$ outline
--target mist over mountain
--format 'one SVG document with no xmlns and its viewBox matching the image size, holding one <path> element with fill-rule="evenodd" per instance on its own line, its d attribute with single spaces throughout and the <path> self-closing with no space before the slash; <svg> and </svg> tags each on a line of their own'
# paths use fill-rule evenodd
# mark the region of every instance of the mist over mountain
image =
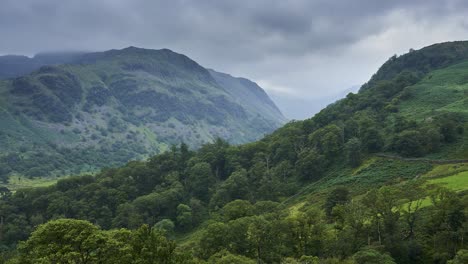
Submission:
<svg viewBox="0 0 468 264">
<path fill-rule="evenodd" d="M 39 53 L 31 58 L 26 56 L 20 55 L 10 55 L 0 56 L 0 79 L 16 77 L 27 74 L 37 69 L 42 66 L 47 65 L 53 65 L 71 63 L 79 60 L 79 58 L 86 52 L 50 52 L 46 53 Z"/>
<path fill-rule="evenodd" d="M 40 54 L 30 58 L 22 56 L 0 56 L 0 87 L 0 142 L 2 146 L 1 160 L 3 177 L 16 173 L 32 176 L 75 173 L 124 163 L 132 159 L 141 159 L 168 149 L 173 144 L 184 142 L 192 148 L 196 148 L 219 137 L 236 144 L 257 140 L 282 125 L 286 120 L 262 88 L 251 81 L 206 69 L 186 56 L 167 50 L 154 50 L 131 47 L 125 49 L 90 53 L 60 53 Z"/>
<path fill-rule="evenodd" d="M 318 98 L 314 98 L 300 97 L 296 95 L 291 95 L 283 93 L 272 91 L 269 92 L 270 96 L 275 103 L 285 116 L 290 119 L 303 120 L 311 117 L 317 113 L 328 105 L 340 99 L 344 98 L 348 94 L 352 92 L 357 92 L 361 86 L 355 85 L 336 94 L 329 96 L 318 96 Z"/>
</svg>

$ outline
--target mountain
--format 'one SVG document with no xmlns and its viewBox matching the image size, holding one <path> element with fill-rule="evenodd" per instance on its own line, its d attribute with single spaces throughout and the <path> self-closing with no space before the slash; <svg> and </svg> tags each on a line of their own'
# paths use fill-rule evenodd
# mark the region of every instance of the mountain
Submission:
<svg viewBox="0 0 468 264">
<path fill-rule="evenodd" d="M 238 103 L 244 105 L 249 111 L 257 113 L 262 113 L 268 118 L 273 120 L 278 119 L 278 116 L 282 116 L 281 112 L 269 97 L 264 90 L 255 83 L 247 79 L 243 78 L 235 78 L 228 74 L 217 72 L 213 70 L 209 70 L 211 74 L 218 84 L 219 84 L 230 94 L 234 97 L 238 99 Z"/>
<path fill-rule="evenodd" d="M 85 52 L 56 52 L 54 53 L 40 53 L 31 58 L 27 57 L 28 56 L 12 55 L 0 56 L 0 79 L 4 79 L 16 77 L 31 73 L 32 71 L 36 70 L 42 66 L 49 65 L 56 65 L 60 64 L 71 63 L 79 59 Z"/>
<path fill-rule="evenodd" d="M 297 120 L 302 120 L 307 119 L 319 112 L 328 105 L 335 102 L 340 99 L 344 98 L 348 94 L 351 92 L 355 92 L 359 90 L 360 86 L 352 86 L 337 93 L 329 96 L 322 96 L 314 98 L 307 98 L 299 97 L 296 95 L 290 95 L 278 92 L 271 91 L 269 95 L 278 107 L 283 113 L 287 113 L 287 118 Z"/>
<path fill-rule="evenodd" d="M 464 263 L 467 255 L 468 193 L 468 42 L 450 42 L 435 45 L 397 57 L 393 57 L 380 68 L 367 84 L 363 85 L 357 94 L 352 93 L 325 108 L 310 119 L 290 122 L 258 141 L 239 145 L 231 145 L 220 139 L 191 151 L 183 144 L 146 161 L 132 162 L 120 168 L 104 170 L 94 176 L 70 177 L 48 187 L 18 190 L 13 194 L 6 188 L 0 189 L 0 218 L 4 220 L 0 226 L 1 243 L 5 258 L 13 258 L 13 263 L 51 262 L 60 257 L 62 262 L 87 254 L 91 263 L 115 263 L 116 259 L 147 263 L 158 261 L 168 263 Z M 18 240 L 27 240 L 22 243 L 14 250 Z M 76 245 L 87 245 L 86 250 Z"/>
<path fill-rule="evenodd" d="M 236 144 L 254 141 L 282 125 L 286 120 L 264 91 L 253 82 L 208 70 L 187 57 L 168 50 L 153 50 L 130 47 L 125 49 L 93 53 L 48 54 L 38 55 L 31 59 L 23 57 L 1 57 L 0 61 L 14 61 L 19 66 L 8 74 L 16 75 L 23 71 L 37 69 L 28 74 L 0 81 L 0 141 L 2 148 L 0 159 L 2 177 L 17 174 L 31 177 L 51 175 L 60 175 L 90 171 L 103 167 L 120 165 L 132 159 L 141 159 L 168 149 L 171 144 L 187 143 L 191 147 L 198 147 L 219 137 Z"/>
</svg>

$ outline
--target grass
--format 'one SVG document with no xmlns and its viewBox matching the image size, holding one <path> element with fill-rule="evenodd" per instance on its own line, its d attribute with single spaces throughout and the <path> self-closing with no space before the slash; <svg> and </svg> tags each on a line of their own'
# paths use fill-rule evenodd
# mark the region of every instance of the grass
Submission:
<svg viewBox="0 0 468 264">
<path fill-rule="evenodd" d="M 290 217 L 291 216 L 295 216 L 299 213 L 301 208 L 307 203 L 305 202 L 300 202 L 298 203 L 293 205 L 288 208 L 289 212 Z"/>
<path fill-rule="evenodd" d="M 431 178 L 447 176 L 453 175 L 461 172 L 468 171 L 468 164 L 464 163 L 459 163 L 461 164 L 447 164 L 435 166 L 432 170 L 422 176 L 424 178 Z"/>
<path fill-rule="evenodd" d="M 392 160 L 381 158 L 375 158 L 365 163 L 352 174 L 354 175 L 345 175 L 341 177 L 332 179 L 332 185 L 338 185 L 340 184 L 350 186 L 354 188 L 361 188 L 365 189 L 377 187 L 383 184 L 393 183 L 398 181 L 412 179 L 426 173 L 432 169 L 432 165 L 425 162 L 410 162 L 398 160 Z"/>
<path fill-rule="evenodd" d="M 410 120 L 416 120 L 422 122 L 431 122 L 433 118 L 442 114 L 455 113 L 460 117 L 468 121 L 468 60 L 442 69 L 436 70 L 431 72 L 415 85 L 405 88 L 408 93 L 409 98 L 400 100 L 398 106 L 398 113 Z M 464 159 L 468 158 L 468 133 L 464 133 L 457 142 L 456 144 L 444 144 L 440 150 L 427 156 L 427 158 L 438 159 Z M 468 128 L 466 124 L 464 128 L 466 132 Z"/>
<path fill-rule="evenodd" d="M 0 184 L 0 186 L 4 186 L 13 191 L 24 188 L 39 187 L 46 187 L 50 186 L 54 184 L 60 179 L 64 179 L 66 177 L 59 177 L 61 178 L 53 177 L 48 177 L 30 178 L 13 175 L 15 176 L 10 176 L 9 180 L 7 184 Z"/>
<path fill-rule="evenodd" d="M 400 105 L 399 110 L 403 115 L 421 120 L 436 114 L 450 112 L 461 113 L 468 116 L 468 102 L 466 98 L 468 94 L 468 62 L 464 62 L 440 70 L 434 71 L 417 84 L 408 88 L 411 96 L 411 100 L 404 100 Z"/>
<path fill-rule="evenodd" d="M 430 185 L 437 185 L 448 189 L 457 192 L 468 190 L 468 171 L 463 171 L 449 176 L 441 177 L 437 178 L 429 179 L 423 185 L 427 187 Z M 436 174 L 442 171 L 448 167 L 452 167 L 454 165 L 444 165 L 436 167 L 434 170 L 423 176 L 426 178 L 431 176 L 430 175 L 440 175 Z M 422 208 L 427 207 L 432 205 L 431 197 L 427 196 L 422 198 L 420 207 Z M 402 204 L 402 208 L 407 208 L 408 203 Z M 465 168 L 468 167 L 468 164 L 463 164 Z M 448 170 L 452 169 L 453 172 L 453 168 L 448 168 Z M 432 176 L 437 177 L 439 176 Z"/>
<path fill-rule="evenodd" d="M 468 190 L 468 171 L 464 171 L 447 177 L 431 179 L 426 182 L 426 184 L 436 184 L 447 188 L 454 191 L 461 191 Z"/>
</svg>

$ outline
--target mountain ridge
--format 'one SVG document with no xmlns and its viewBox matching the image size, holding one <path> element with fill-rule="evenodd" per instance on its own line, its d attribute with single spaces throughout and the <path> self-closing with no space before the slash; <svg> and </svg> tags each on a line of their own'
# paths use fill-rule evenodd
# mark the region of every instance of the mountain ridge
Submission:
<svg viewBox="0 0 468 264">
<path fill-rule="evenodd" d="M 9 174 L 18 172 L 13 168 L 23 168 L 20 172 L 30 176 L 38 176 L 49 171 L 58 171 L 50 167 L 38 171 L 28 172 L 33 166 L 26 161 L 31 158 L 34 164 L 42 163 L 51 164 L 36 155 L 37 151 L 30 148 L 28 142 L 37 144 L 48 153 L 61 153 L 60 148 L 74 148 L 72 152 L 81 151 L 95 153 L 88 158 L 84 152 L 75 155 L 86 159 L 80 162 L 86 165 L 84 171 L 101 167 L 105 164 L 117 164 L 166 150 L 172 144 L 185 142 L 192 147 L 197 147 L 218 137 L 224 138 L 232 143 L 240 143 L 255 140 L 272 131 L 287 121 L 272 103 L 265 92 L 258 94 L 260 87 L 255 87 L 257 94 L 242 84 L 227 89 L 217 82 L 209 71 L 186 56 L 167 49 L 155 50 L 130 47 L 125 49 L 83 54 L 63 55 L 56 58 L 69 60 L 67 64 L 44 65 L 25 75 L 0 81 L 0 106 L 3 110 L 0 117 L 3 121 L 1 141 L 5 150 L 0 160 L 13 160 L 8 156 L 13 154 L 20 164 L 8 164 Z M 65 165 L 79 170 L 79 166 L 64 160 Z M 244 89 L 245 93 L 234 93 L 233 89 Z M 36 140 L 30 136 L 22 137 L 31 133 L 37 135 Z M 96 165 L 92 159 L 102 159 Z M 51 62 L 55 58 L 44 55 Z M 25 154 L 17 154 L 21 148 Z"/>
</svg>

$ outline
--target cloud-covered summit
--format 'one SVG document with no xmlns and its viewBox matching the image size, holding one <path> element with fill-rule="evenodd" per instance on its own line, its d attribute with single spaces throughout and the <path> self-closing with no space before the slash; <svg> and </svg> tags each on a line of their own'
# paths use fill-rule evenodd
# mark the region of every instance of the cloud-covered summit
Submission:
<svg viewBox="0 0 468 264">
<path fill-rule="evenodd" d="M 205 0 L 196 1 L 182 0 L 167 1 L 151 0 L 66 0 L 2 0 L 0 11 L 0 54 L 33 54 L 46 51 L 81 50 L 90 51 L 127 47 L 131 45 L 148 48 L 168 48 L 185 54 L 206 66 L 255 80 L 278 97 L 300 98 L 312 100 L 333 95 L 354 85 L 364 83 L 388 57 L 437 42 L 466 39 L 468 35 L 468 2 L 460 0 L 415 0 L 411 1 L 335 0 L 258 0 L 254 1 L 242 0 L 235 1 Z M 304 114 L 310 114 L 308 110 L 304 108 Z"/>
</svg>

